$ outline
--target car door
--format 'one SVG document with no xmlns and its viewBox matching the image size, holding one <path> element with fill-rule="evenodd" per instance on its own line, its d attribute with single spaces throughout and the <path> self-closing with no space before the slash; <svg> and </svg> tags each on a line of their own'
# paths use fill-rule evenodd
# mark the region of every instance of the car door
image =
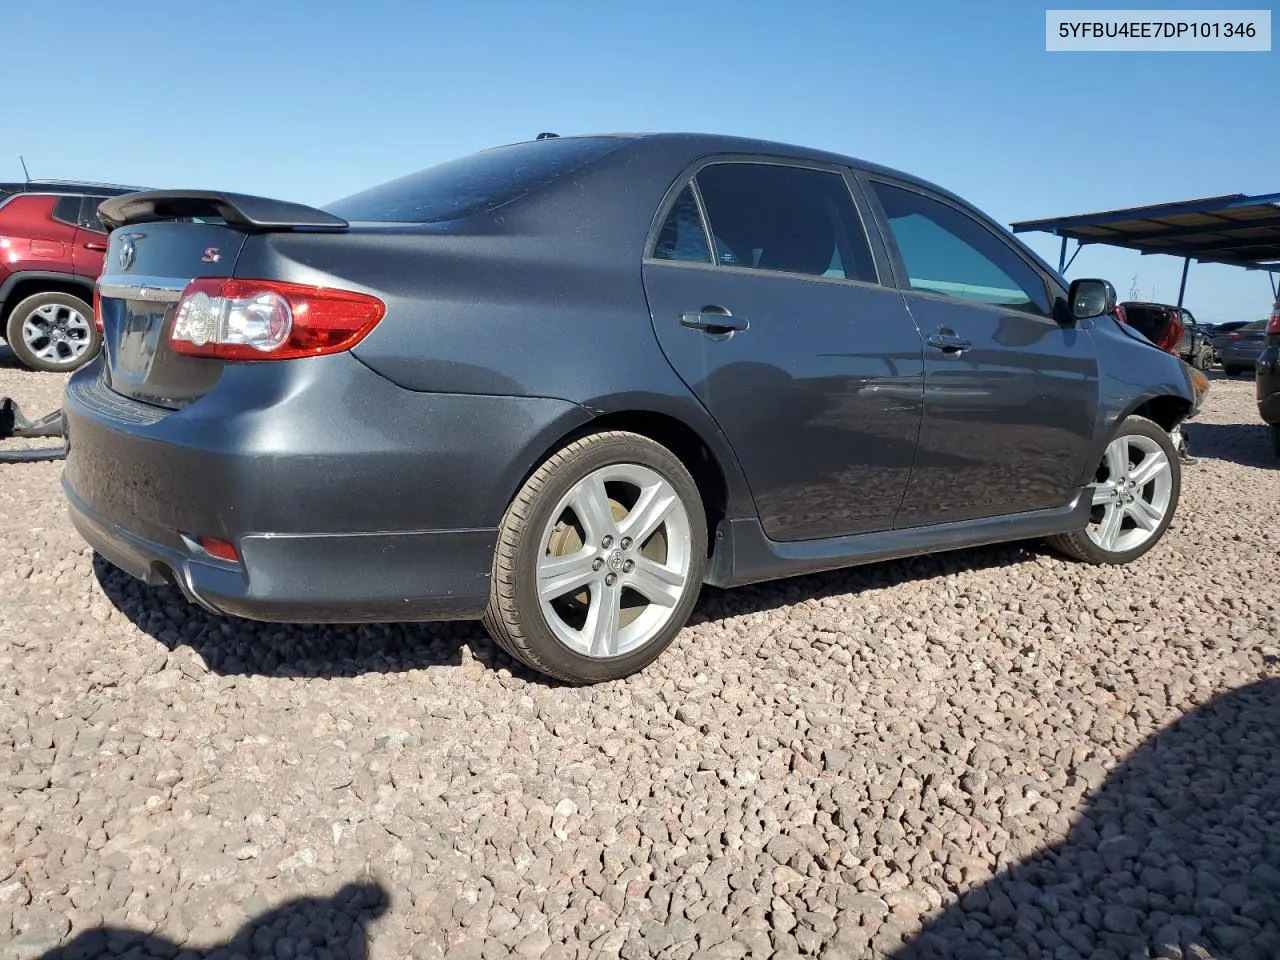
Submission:
<svg viewBox="0 0 1280 960">
<path fill-rule="evenodd" d="M 896 290 L 879 282 L 886 265 L 883 246 L 865 230 L 849 173 L 838 168 L 755 158 L 716 158 L 697 167 L 676 183 L 656 221 L 643 266 L 643 281 L 657 337 L 674 369 L 713 416 L 731 446 L 749 483 L 764 531 L 772 540 L 789 541 L 889 529 L 907 484 L 924 402 L 920 335 Z"/>
<path fill-rule="evenodd" d="M 934 191 L 877 175 L 864 178 L 890 245 L 904 298 L 926 341 L 924 411 L 918 454 L 895 527 L 910 527 L 1063 506 L 1071 500 L 1089 457 L 1099 401 L 1099 371 L 1087 325 L 1067 321 L 1063 293 L 1052 294 L 1047 278 L 1016 246 L 973 211 Z"/>
<path fill-rule="evenodd" d="M 103 261 L 108 242 L 107 230 L 98 217 L 97 206 L 107 198 L 103 197 L 83 197 L 80 208 L 73 249 L 73 270 L 77 275 L 95 279 L 102 273 Z"/>
</svg>

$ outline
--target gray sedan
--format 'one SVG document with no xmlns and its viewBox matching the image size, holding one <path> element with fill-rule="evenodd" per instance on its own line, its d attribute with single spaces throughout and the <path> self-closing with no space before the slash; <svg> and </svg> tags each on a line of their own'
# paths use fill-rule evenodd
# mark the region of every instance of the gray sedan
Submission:
<svg viewBox="0 0 1280 960">
<path fill-rule="evenodd" d="M 677 636 L 705 584 L 723 588 L 907 555 L 1044 536 L 1070 557 L 1097 564 L 1129 563 L 1154 547 L 1179 502 L 1180 462 L 1170 435 L 1200 402 L 1189 367 L 1113 317 L 1115 290 L 1104 280 L 1065 280 L 987 215 L 948 191 L 887 167 L 802 148 L 728 137 L 676 135 L 540 138 L 445 163 L 317 209 L 272 199 L 192 189 L 127 194 L 100 207 L 113 230 L 98 291 L 105 349 L 67 384 L 65 490 L 76 527 L 103 557 L 149 584 L 175 583 L 191 601 L 216 612 L 276 622 L 481 619 L 511 656 L 572 683 L 617 679 L 645 667 Z"/>
<path fill-rule="evenodd" d="M 1223 370 L 1229 376 L 1237 375 L 1252 369 L 1265 344 L 1265 329 L 1267 320 L 1261 319 L 1243 325 L 1216 338 L 1215 344 Z"/>
</svg>

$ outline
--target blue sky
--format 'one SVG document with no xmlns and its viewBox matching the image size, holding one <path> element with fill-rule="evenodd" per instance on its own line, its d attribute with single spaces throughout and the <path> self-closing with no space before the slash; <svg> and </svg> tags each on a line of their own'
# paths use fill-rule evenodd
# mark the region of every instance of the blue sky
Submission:
<svg viewBox="0 0 1280 960">
<path fill-rule="evenodd" d="M 1046 5 L 1022 2 L 765 3 L 760 0 L 623 3 L 294 0 L 221 0 L 201 6 L 147 0 L 126 4 L 62 0 L 53 19 L 35 3 L 9 5 L 5 33 L 31 41 L 7 44 L 0 70 L 8 95 L 0 130 L 0 179 L 20 178 L 19 152 L 35 177 L 83 178 L 155 186 L 217 187 L 319 204 L 462 153 L 551 131 L 691 130 L 760 136 L 833 150 L 908 170 L 955 190 L 1003 222 L 1238 192 L 1280 192 L 1280 42 L 1268 53 L 1049 53 L 1044 50 Z M 1205 319 L 1253 318 L 1265 314 L 1272 298 L 1265 274 L 1193 263 L 1185 305 Z M 1176 299 L 1181 261 L 1095 247 L 1082 251 L 1067 276 L 1105 275 L 1126 298 L 1135 273 L 1143 298 Z M 1028 234 L 1030 244 L 1056 265 L 1057 241 Z"/>
</svg>

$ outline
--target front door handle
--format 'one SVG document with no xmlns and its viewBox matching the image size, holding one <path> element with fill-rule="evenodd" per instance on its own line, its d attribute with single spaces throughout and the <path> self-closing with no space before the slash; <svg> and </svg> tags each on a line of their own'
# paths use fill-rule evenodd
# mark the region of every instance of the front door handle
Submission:
<svg viewBox="0 0 1280 960">
<path fill-rule="evenodd" d="M 952 334 L 944 334 L 940 333 L 929 336 L 926 340 L 928 345 L 949 355 L 957 355 L 969 349 L 972 345 L 969 341 Z"/>
<path fill-rule="evenodd" d="M 699 329 L 713 335 L 723 335 L 746 331 L 749 327 L 749 323 L 745 318 L 732 315 L 726 311 L 709 310 L 682 313 L 679 320 L 683 326 L 694 329 Z"/>
<path fill-rule="evenodd" d="M 104 251 L 108 249 L 107 243 L 101 243 L 89 241 L 84 243 L 84 247 L 89 250 L 98 251 Z"/>
</svg>

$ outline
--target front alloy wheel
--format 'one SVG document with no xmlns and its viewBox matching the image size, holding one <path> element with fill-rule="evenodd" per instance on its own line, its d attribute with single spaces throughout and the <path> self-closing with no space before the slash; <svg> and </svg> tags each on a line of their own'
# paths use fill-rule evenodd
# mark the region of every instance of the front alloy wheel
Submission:
<svg viewBox="0 0 1280 960">
<path fill-rule="evenodd" d="M 1096 564 L 1118 564 L 1130 562 L 1150 550 L 1163 535 L 1172 519 L 1180 494 L 1180 462 L 1172 437 L 1156 423 L 1140 416 L 1131 416 L 1124 421 L 1107 447 L 1088 491 L 1092 506 L 1089 522 L 1084 529 L 1051 538 L 1050 542 L 1061 551 L 1077 559 Z"/>
<path fill-rule="evenodd" d="M 679 459 L 654 441 L 636 434 L 613 431 L 590 435 L 568 445 L 539 468 L 521 490 L 504 517 L 494 563 L 492 594 L 484 625 L 507 652 L 543 673 L 571 682 L 585 683 L 624 677 L 646 666 L 672 642 L 696 603 L 706 562 L 706 521 L 698 488 Z"/>
</svg>

